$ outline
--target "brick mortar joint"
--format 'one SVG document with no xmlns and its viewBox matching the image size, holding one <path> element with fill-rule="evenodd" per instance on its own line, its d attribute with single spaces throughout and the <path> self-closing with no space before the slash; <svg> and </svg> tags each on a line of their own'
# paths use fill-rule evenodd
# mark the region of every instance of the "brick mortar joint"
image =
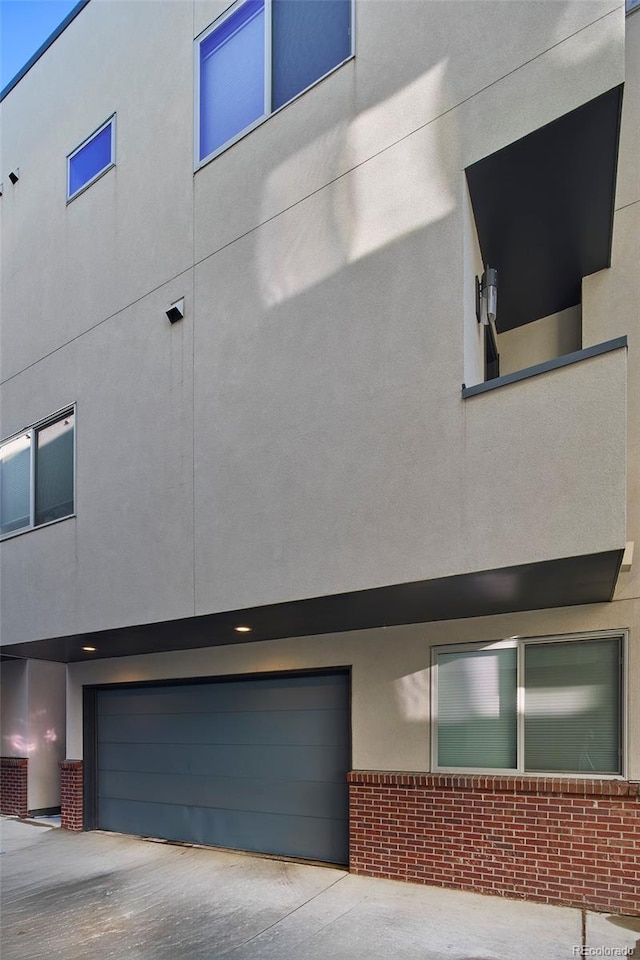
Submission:
<svg viewBox="0 0 640 960">
<path fill-rule="evenodd" d="M 454 791 L 462 789 L 477 792 L 507 793 L 537 795 L 607 796 L 640 800 L 640 783 L 631 781 L 602 779 L 595 777 L 582 779 L 521 776 L 478 774 L 459 775 L 432 773 L 413 773 L 401 771 L 350 771 L 347 776 L 349 786 L 380 787 L 411 790 L 416 789 L 442 789 Z"/>
<path fill-rule="evenodd" d="M 24 767 L 28 766 L 28 758 L 0 757 L 0 767 L 4 769 L 12 769 Z"/>
</svg>

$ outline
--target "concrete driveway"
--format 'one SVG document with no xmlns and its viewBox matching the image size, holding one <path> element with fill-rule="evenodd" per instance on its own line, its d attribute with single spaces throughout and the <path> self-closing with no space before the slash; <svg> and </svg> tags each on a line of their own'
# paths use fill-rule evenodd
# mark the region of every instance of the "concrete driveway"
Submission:
<svg viewBox="0 0 640 960">
<path fill-rule="evenodd" d="M 350 875 L 339 869 L 267 859 L 223 851 L 174 845 L 98 832 L 77 834 L 5 818 L 2 822 L 0 866 L 2 870 L 2 960 L 122 960 L 332 960 L 557 960 L 581 956 L 582 919 L 579 911 Z M 588 914 L 586 931 L 588 956 L 640 956 L 640 922 Z"/>
</svg>

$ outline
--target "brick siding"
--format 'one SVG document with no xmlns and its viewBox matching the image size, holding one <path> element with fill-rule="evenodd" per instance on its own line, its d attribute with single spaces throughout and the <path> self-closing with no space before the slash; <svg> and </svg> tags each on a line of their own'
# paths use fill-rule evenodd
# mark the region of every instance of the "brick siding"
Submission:
<svg viewBox="0 0 640 960">
<path fill-rule="evenodd" d="M 382 877 L 621 914 L 640 915 L 640 784 L 616 780 L 434 775 L 353 771 L 348 775 L 350 803 L 350 872 Z"/>
<path fill-rule="evenodd" d="M 17 758 L 1 757 L 0 762 L 0 813 L 4 815 L 26 817 L 28 813 L 27 789 L 28 767 L 28 758 Z"/>
<path fill-rule="evenodd" d="M 83 760 L 65 760 L 60 762 L 61 792 L 61 828 L 73 831 L 83 831 Z"/>
</svg>

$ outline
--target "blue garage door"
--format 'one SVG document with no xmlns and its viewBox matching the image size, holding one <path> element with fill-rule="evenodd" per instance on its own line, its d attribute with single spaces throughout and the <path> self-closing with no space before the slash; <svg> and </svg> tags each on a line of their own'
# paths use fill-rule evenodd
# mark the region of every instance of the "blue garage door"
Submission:
<svg viewBox="0 0 640 960">
<path fill-rule="evenodd" d="M 348 810 L 346 778 L 350 762 L 349 680 L 346 674 L 333 674 L 107 689 L 97 693 L 98 828 L 108 830 L 344 864 L 348 859 Z"/>
</svg>

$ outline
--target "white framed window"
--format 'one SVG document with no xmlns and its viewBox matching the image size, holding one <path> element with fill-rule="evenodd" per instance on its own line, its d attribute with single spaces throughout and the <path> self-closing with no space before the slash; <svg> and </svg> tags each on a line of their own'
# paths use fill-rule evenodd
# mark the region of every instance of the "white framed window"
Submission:
<svg viewBox="0 0 640 960">
<path fill-rule="evenodd" d="M 67 156 L 67 201 L 71 200 L 93 183 L 115 165 L 115 136 L 116 118 L 114 113 L 106 121 Z"/>
<path fill-rule="evenodd" d="M 196 167 L 206 162 L 350 58 L 353 50 L 353 0 L 238 0 L 196 39 L 195 54 L 196 86 Z"/>
<path fill-rule="evenodd" d="M 74 515 L 75 459 L 75 407 L 70 407 L 22 431 L 0 444 L 0 537 L 13 535 Z"/>
<path fill-rule="evenodd" d="M 623 774 L 624 709 L 623 666 L 626 634 L 620 631 L 567 637 L 521 638 L 487 644 L 470 644 L 432 648 L 432 753 L 435 769 L 442 771 L 493 772 L 618 776 Z"/>
</svg>

